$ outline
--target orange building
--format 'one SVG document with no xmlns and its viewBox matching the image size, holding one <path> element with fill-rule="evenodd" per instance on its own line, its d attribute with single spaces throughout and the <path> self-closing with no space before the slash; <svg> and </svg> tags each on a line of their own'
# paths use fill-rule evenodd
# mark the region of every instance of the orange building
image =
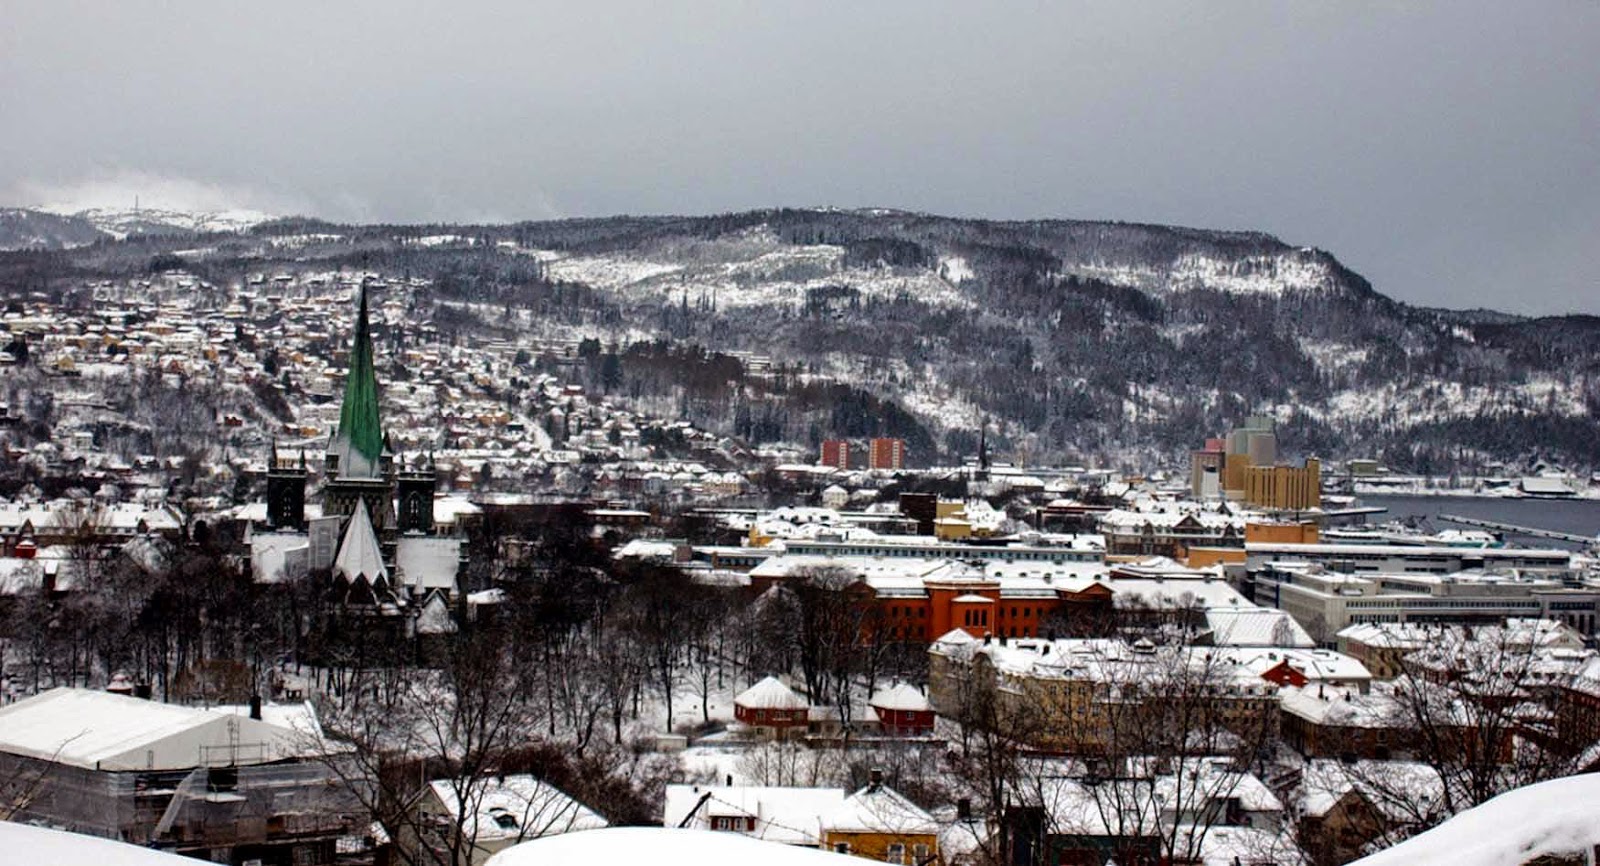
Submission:
<svg viewBox="0 0 1600 866">
<path fill-rule="evenodd" d="M 896 470 L 904 468 L 905 445 L 904 440 L 896 438 L 886 438 L 881 437 L 871 439 L 869 449 L 869 468 L 876 470 Z"/>
<path fill-rule="evenodd" d="M 848 470 L 850 459 L 850 444 L 847 440 L 829 439 L 823 441 L 821 447 L 820 464 L 834 467 L 841 470 Z"/>
<path fill-rule="evenodd" d="M 1080 589 L 1061 587 L 1046 595 L 1031 591 L 1016 596 L 1006 592 L 999 581 L 963 579 L 944 580 L 930 579 L 923 581 L 923 591 L 914 597 L 903 591 L 876 593 L 864 580 L 856 585 L 860 600 L 874 608 L 871 619 L 890 641 L 929 641 L 958 628 L 977 638 L 989 634 L 1013 637 L 1037 637 L 1054 616 L 1109 609 L 1113 592 L 1104 582 L 1092 582 Z"/>
</svg>

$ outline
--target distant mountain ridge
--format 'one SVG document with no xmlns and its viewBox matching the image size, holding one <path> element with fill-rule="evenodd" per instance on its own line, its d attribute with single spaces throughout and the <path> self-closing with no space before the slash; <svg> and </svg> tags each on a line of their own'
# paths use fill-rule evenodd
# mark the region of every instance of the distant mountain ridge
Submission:
<svg viewBox="0 0 1600 866">
<path fill-rule="evenodd" d="M 0 208 L 0 250 L 61 249 L 89 244 L 108 236 L 88 220 L 77 217 L 59 215 L 37 210 L 18 208 Z"/>
<path fill-rule="evenodd" d="M 45 207 L 41 208 L 0 208 L 0 251 L 34 249 L 63 249 L 90 244 L 103 239 L 122 239 L 132 236 L 244 231 L 274 218 L 270 214 L 247 210 L 195 211 L 167 208 L 135 207 L 122 208 L 102 207 L 79 209 L 69 207 Z"/>
<path fill-rule="evenodd" d="M 1326 251 L 1288 245 L 1268 234 L 1082 220 L 986 221 L 889 210 L 773 210 L 706 216 L 609 217 L 493 225 L 342 225 L 297 217 L 263 222 L 241 233 L 206 235 L 144 236 L 119 259 L 116 246 L 29 265 L 56 273 L 138 268 L 162 251 L 217 285 L 244 284 L 253 274 L 353 270 L 428 278 L 435 322 L 515 340 L 596 338 L 621 360 L 611 384 L 621 397 L 757 443 L 776 440 L 808 444 L 827 436 L 904 435 L 923 460 L 973 454 L 981 426 L 993 444 L 1020 459 L 1111 459 L 1135 466 L 1170 465 L 1209 434 L 1252 414 L 1275 415 L 1289 451 L 1326 457 L 1371 456 L 1408 471 L 1600 465 L 1600 324 L 1590 316 L 1530 319 L 1485 311 L 1447 311 L 1408 306 L 1383 295 Z"/>
</svg>

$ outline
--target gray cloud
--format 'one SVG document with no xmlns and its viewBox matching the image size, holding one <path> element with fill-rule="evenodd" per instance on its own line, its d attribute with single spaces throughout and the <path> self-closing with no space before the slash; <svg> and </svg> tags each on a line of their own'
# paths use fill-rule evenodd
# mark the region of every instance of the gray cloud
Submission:
<svg viewBox="0 0 1600 866">
<path fill-rule="evenodd" d="M 1412 302 L 1533 312 L 1600 311 L 1600 147 L 1600 51 L 1600 5 L 1593 2 L 1336 4 L 1228 3 L 729 3 L 437 4 L 409 3 L 6 3 L 0 50 L 0 192 L 21 204 L 58 190 L 118 192 L 117 179 L 231 192 L 250 208 L 296 207 L 336 219 L 416 221 L 657 212 L 711 212 L 775 205 L 881 205 L 978 216 L 1103 218 L 1268 230 L 1293 243 L 1327 247 L 1385 291 Z"/>
</svg>

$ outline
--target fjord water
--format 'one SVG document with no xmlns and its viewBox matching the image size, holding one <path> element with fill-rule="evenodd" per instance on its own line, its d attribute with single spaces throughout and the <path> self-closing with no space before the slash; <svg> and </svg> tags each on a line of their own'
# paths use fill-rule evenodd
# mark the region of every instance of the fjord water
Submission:
<svg viewBox="0 0 1600 866">
<path fill-rule="evenodd" d="M 1439 496 L 1366 495 L 1359 497 L 1362 505 L 1389 509 L 1386 514 L 1373 516 L 1374 523 L 1392 520 L 1425 519 L 1433 529 L 1466 528 L 1440 519 L 1439 515 L 1448 514 L 1594 537 L 1600 533 L 1600 500 L 1579 499 L 1500 498 Z M 1568 546 L 1552 540 L 1508 537 L 1508 542 Z"/>
</svg>

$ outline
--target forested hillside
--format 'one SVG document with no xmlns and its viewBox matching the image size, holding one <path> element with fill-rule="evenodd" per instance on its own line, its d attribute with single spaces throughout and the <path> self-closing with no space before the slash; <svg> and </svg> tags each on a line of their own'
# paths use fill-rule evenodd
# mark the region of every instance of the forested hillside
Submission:
<svg viewBox="0 0 1600 866">
<path fill-rule="evenodd" d="M 91 304 L 93 281 L 136 282 L 152 270 L 186 270 L 221 294 L 279 272 L 356 271 L 428 281 L 414 315 L 460 337 L 473 332 L 527 343 L 532 363 L 557 342 L 586 340 L 580 363 L 562 368 L 591 388 L 750 442 L 813 443 L 827 435 L 907 437 L 915 460 L 953 459 L 974 451 L 981 425 L 1000 452 L 1033 460 L 1106 458 L 1144 468 L 1183 462 L 1187 448 L 1250 413 L 1275 415 L 1287 450 L 1326 457 L 1377 456 L 1397 469 L 1442 472 L 1500 462 L 1522 469 L 1542 462 L 1580 469 L 1600 466 L 1600 319 L 1525 319 L 1483 311 L 1455 312 L 1409 307 L 1383 295 L 1324 251 L 1289 246 L 1264 234 L 1083 221 L 992 222 L 889 211 L 774 210 L 706 217 L 623 217 L 485 226 L 342 226 L 301 219 L 266 222 L 244 233 L 138 235 L 61 250 L 0 253 L 0 287 L 15 298 L 37 291 Z"/>
</svg>

